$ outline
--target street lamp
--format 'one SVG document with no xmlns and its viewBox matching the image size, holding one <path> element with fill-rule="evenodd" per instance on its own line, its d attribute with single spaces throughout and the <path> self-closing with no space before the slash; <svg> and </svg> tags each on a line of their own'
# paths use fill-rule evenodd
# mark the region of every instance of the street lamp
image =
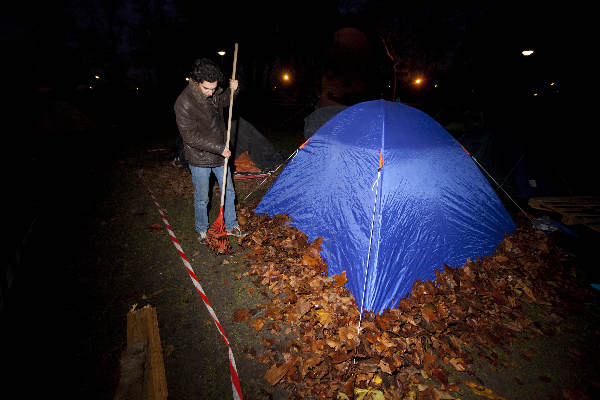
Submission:
<svg viewBox="0 0 600 400">
<path fill-rule="evenodd" d="M 223 60 L 226 53 L 226 51 L 224 50 L 220 50 L 216 52 L 220 57 L 220 61 L 221 67 L 222 69 L 224 64 Z"/>
</svg>

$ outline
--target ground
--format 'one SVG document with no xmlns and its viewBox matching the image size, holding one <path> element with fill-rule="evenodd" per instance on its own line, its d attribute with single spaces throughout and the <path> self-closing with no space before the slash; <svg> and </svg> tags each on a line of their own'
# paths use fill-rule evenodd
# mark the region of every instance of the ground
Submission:
<svg viewBox="0 0 600 400">
<path fill-rule="evenodd" d="M 15 282 L 3 316 L 2 328 L 5 366 L 9 366 L 3 390 L 27 398 L 48 393 L 64 398 L 111 399 L 119 377 L 118 360 L 126 344 L 126 315 L 133 305 L 156 307 L 170 399 L 209 399 L 232 398 L 226 347 L 163 226 L 147 189 L 152 189 L 195 272 L 231 344 L 245 397 L 251 399 L 291 399 L 283 384 L 271 385 L 263 378 L 270 366 L 247 355 L 264 351 L 265 339 L 274 339 L 274 348 L 287 342 L 286 330 L 257 330 L 247 322 L 233 322 L 236 309 L 247 309 L 257 314 L 259 305 L 270 302 L 274 293 L 255 283 L 242 256 L 250 249 L 233 241 L 234 255 L 217 255 L 196 242 L 189 172 L 171 165 L 173 137 L 159 135 L 143 142 L 128 141 L 121 147 L 114 145 L 125 132 L 101 132 L 111 139 L 99 143 L 94 135 L 61 137 L 59 144 L 74 150 L 71 157 L 57 157 L 41 152 L 35 166 L 15 189 L 27 194 L 25 203 L 10 210 L 36 210 L 27 239 L 24 243 Z M 561 399 L 590 398 L 599 395 L 599 297 L 593 294 L 566 305 L 570 313 L 555 321 L 533 304 L 523 304 L 529 318 L 542 326 L 555 325 L 551 335 L 525 337 L 506 350 L 474 357 L 474 377 L 453 373 L 450 378 L 459 381 L 474 380 L 504 399 Z M 286 131 L 277 125 L 266 132 L 286 157 L 304 140 L 298 130 Z M 260 199 L 273 179 L 256 188 L 262 180 L 235 181 L 240 206 Z M 567 236 L 561 243 L 585 264 L 587 277 L 596 277 L 587 247 Z M 501 398 L 463 386 L 451 395 L 462 399 Z M 218 188 L 214 190 L 210 220 L 215 219 Z M 97 149 L 92 155 L 79 152 L 90 145 Z M 422 384 L 433 382 L 424 376 Z"/>
</svg>

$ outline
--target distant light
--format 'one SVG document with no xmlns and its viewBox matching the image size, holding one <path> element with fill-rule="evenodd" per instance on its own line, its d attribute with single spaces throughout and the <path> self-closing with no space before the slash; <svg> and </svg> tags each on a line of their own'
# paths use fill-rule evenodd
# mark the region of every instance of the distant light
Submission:
<svg viewBox="0 0 600 400">
<path fill-rule="evenodd" d="M 438 86 L 438 84 L 434 84 L 434 88 L 437 88 Z"/>
<path fill-rule="evenodd" d="M 551 82 L 550 85 L 550 86 L 554 86 L 555 84 L 555 82 Z"/>
<path fill-rule="evenodd" d="M 290 80 L 290 77 L 287 73 L 283 75 L 283 80 L 288 81 Z"/>
<path fill-rule="evenodd" d="M 100 76 L 98 75 L 93 76 L 96 78 L 94 79 L 100 79 Z"/>
<path fill-rule="evenodd" d="M 139 91 L 139 87 L 136 87 L 136 91 Z"/>
<path fill-rule="evenodd" d="M 93 89 L 93 86 L 91 85 L 90 84 L 89 89 Z"/>
<path fill-rule="evenodd" d="M 419 85 L 423 83 L 423 79 L 422 78 L 418 78 L 414 80 L 414 83 L 417 85 Z"/>
<path fill-rule="evenodd" d="M 388 88 L 391 88 L 391 85 L 388 85 Z"/>
<path fill-rule="evenodd" d="M 534 98 L 535 97 L 538 96 L 538 93 L 533 93 Z"/>
<path fill-rule="evenodd" d="M 522 55 L 527 56 L 529 56 L 533 54 L 534 52 L 534 50 L 528 49 L 522 51 Z"/>
<path fill-rule="evenodd" d="M 227 53 L 223 50 L 221 50 L 217 52 L 218 55 L 223 56 Z"/>
<path fill-rule="evenodd" d="M 191 79 L 188 77 L 186 77 L 185 80 L 188 81 Z"/>
</svg>

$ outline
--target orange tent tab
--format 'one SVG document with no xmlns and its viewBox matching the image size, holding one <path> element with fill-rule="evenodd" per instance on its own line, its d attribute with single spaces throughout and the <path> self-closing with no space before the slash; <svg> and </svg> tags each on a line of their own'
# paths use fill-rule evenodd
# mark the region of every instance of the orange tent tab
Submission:
<svg viewBox="0 0 600 400">
<path fill-rule="evenodd" d="M 307 144 L 310 139 L 311 138 L 307 139 L 300 147 L 299 145 L 299 149 L 301 149 Z"/>
</svg>

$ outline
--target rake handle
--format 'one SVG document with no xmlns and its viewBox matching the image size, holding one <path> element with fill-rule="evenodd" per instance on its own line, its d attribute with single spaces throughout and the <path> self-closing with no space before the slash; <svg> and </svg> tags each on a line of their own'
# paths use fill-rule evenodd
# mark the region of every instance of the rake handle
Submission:
<svg viewBox="0 0 600 400">
<path fill-rule="evenodd" d="M 230 87 L 230 97 L 229 110 L 227 132 L 225 149 L 229 148 L 230 136 L 231 127 L 232 119 L 232 113 L 234 93 Z M 228 159 L 230 158 L 225 158 L 222 185 L 220 206 L 223 207 L 224 205 L 226 182 L 228 166 Z M 239 43 L 235 43 L 234 52 L 233 66 L 232 79 L 236 80 L 235 79 L 237 62 L 238 44 Z"/>
</svg>

